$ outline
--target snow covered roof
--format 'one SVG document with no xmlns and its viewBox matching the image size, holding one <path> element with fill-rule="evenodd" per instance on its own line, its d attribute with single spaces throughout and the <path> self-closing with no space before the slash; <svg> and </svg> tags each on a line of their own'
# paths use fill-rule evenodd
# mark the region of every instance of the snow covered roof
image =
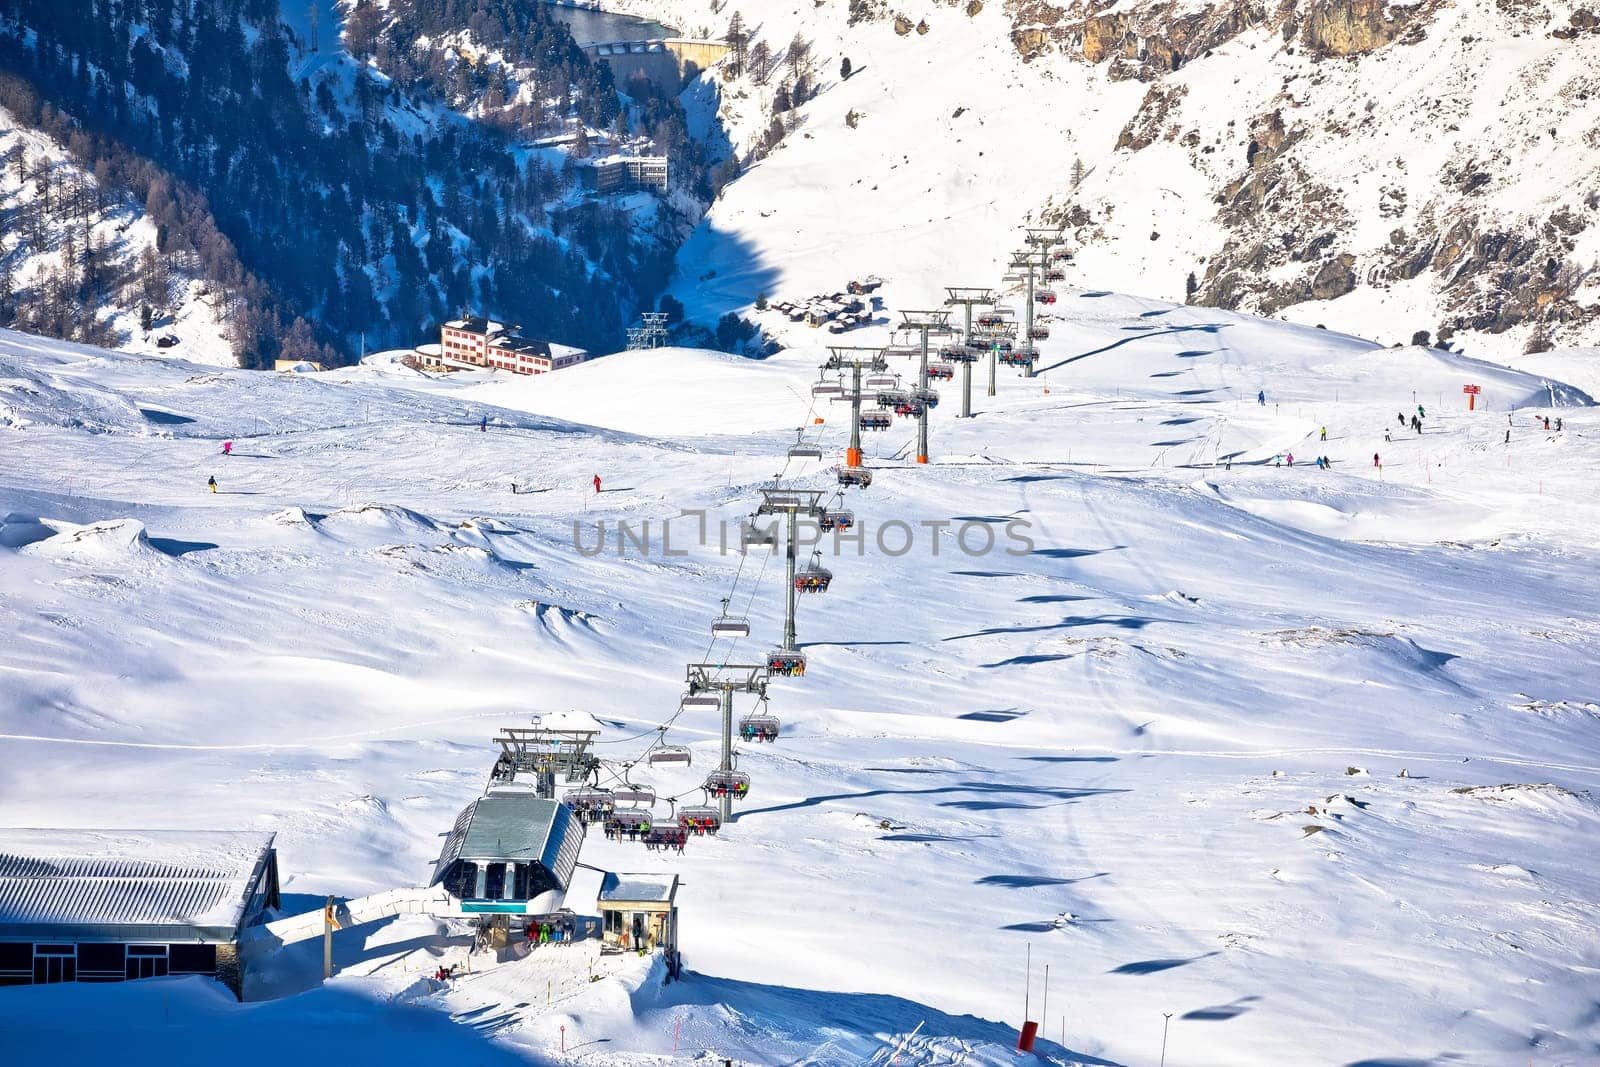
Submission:
<svg viewBox="0 0 1600 1067">
<path fill-rule="evenodd" d="M 273 833 L 234 831 L 111 830 L 0 828 L 0 940 L 58 936 L 65 939 L 138 938 L 230 940 L 277 887 Z"/>
<path fill-rule="evenodd" d="M 607 872 L 604 876 L 599 896 L 599 903 L 647 903 L 672 904 L 678 884 L 677 874 L 617 873 Z"/>
<path fill-rule="evenodd" d="M 592 714 L 582 711 L 571 710 L 545 713 L 536 717 L 534 725 L 540 729 L 565 732 L 600 732 L 602 727 Z"/>
<path fill-rule="evenodd" d="M 515 792 L 497 791 L 477 799 L 462 811 L 446 840 L 430 884 L 438 884 L 456 859 L 477 862 L 539 862 L 563 890 L 569 883 L 584 836 L 584 828 L 572 817 L 571 810 L 557 801 Z"/>
</svg>

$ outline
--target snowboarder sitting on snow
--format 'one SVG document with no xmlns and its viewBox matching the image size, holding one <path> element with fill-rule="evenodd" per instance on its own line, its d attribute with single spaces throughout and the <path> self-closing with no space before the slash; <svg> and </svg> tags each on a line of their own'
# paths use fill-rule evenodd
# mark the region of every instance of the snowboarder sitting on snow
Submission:
<svg viewBox="0 0 1600 1067">
<path fill-rule="evenodd" d="M 214 476 L 208 477 L 208 485 L 210 492 L 214 494 L 218 492 L 218 485 Z"/>
</svg>

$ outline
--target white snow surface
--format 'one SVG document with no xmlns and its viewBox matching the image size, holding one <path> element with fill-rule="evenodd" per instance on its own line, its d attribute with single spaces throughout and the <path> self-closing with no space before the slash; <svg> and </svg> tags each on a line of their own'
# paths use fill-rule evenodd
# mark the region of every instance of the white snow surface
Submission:
<svg viewBox="0 0 1600 1067">
<path fill-rule="evenodd" d="M 468 955 L 461 927 L 414 917 L 337 934 L 338 977 L 321 986 L 316 942 L 286 948 L 254 979 L 276 999 L 241 1004 L 200 980 L 3 990 L 0 1029 L 6 1049 L 72 1058 L 195 1063 L 245 1042 L 278 1058 L 651 1065 L 725 1055 L 745 1064 L 883 1064 L 921 1022 L 900 1063 L 1008 1064 L 1025 1005 L 1043 1024 L 1038 1056 L 1051 1063 L 1155 1063 L 1170 1011 L 1169 1062 L 1214 1065 L 1595 1062 L 1600 872 L 1590 858 L 1600 825 L 1600 627 L 1596 623 L 1600 447 L 1593 351 L 1528 356 L 1519 369 L 1205 309 L 1060 286 L 1037 380 L 1002 371 L 995 399 L 977 381 L 974 419 L 955 420 L 960 382 L 942 384 L 928 466 L 909 462 L 910 424 L 865 439 L 874 486 L 849 496 L 865 545 L 823 546 L 834 584 L 799 608 L 807 676 L 772 683 L 780 742 L 739 747 L 753 786 L 731 826 L 675 855 L 592 835 L 580 858 L 600 869 L 678 876 L 687 980 L 662 986 L 659 963 L 574 947 L 486 961 L 442 991 L 423 977 Z M 455 814 L 484 788 L 495 729 L 574 709 L 596 717 L 606 760 L 636 762 L 664 722 L 695 765 L 628 772 L 691 804 L 720 744 L 715 713 L 676 713 L 687 661 L 757 658 L 780 635 L 781 562 L 697 542 L 697 509 L 730 522 L 748 514 L 770 479 L 827 489 L 844 441 L 841 416 L 810 397 L 820 346 L 757 362 L 686 350 L 620 353 L 541 379 L 420 375 L 381 357 L 360 368 L 302 376 L 228 372 L 0 333 L 0 746 L 0 802 L 8 825 L 275 831 L 288 911 L 422 881 Z M 589 555 L 597 521 L 649 523 L 653 551 Z M 707 627 L 732 587 L 753 638 L 712 644 Z M 783 460 L 797 426 L 829 452 L 823 462 Z M 568 902 L 587 911 L 600 880 L 589 871 Z M 1422 403 L 1423 434 L 1397 424 Z"/>
</svg>

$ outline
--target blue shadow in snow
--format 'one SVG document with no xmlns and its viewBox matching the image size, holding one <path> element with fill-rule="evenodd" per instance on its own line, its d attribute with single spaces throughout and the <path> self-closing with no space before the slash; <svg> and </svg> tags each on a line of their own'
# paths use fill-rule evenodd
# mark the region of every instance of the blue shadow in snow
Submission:
<svg viewBox="0 0 1600 1067">
<path fill-rule="evenodd" d="M 1198 332 L 1215 334 L 1227 326 L 1222 323 L 1202 323 L 1182 325 L 1158 330 L 1145 330 L 1095 349 L 1072 356 L 1040 369 L 1035 373 L 1044 373 L 1090 357 L 1108 352 L 1126 344 L 1158 336 L 1190 332 Z"/>
<path fill-rule="evenodd" d="M 1216 950 L 1194 957 L 1184 958 L 1156 959 L 1126 963 L 1106 972 L 1112 974 L 1147 975 L 1184 966 L 1218 954 Z"/>
<path fill-rule="evenodd" d="M 1111 756 L 1078 756 L 1034 755 L 1030 756 L 1016 757 L 1027 761 L 1053 763 L 1110 763 L 1119 761 L 1121 757 Z"/>
<path fill-rule="evenodd" d="M 195 418 L 156 409 L 139 408 L 140 412 L 150 423 L 158 425 L 181 425 L 195 423 Z"/>
<path fill-rule="evenodd" d="M 1088 601 L 1100 598 L 1081 595 L 1065 594 L 1042 594 L 1019 598 L 1017 602 L 1028 604 L 1047 604 Z"/>
<path fill-rule="evenodd" d="M 1227 1021 L 1250 1010 L 1248 1005 L 1262 998 L 1253 995 L 1239 998 L 1228 1004 L 1192 1010 L 1184 1014 L 1179 1018 L 1189 1021 Z"/>
<path fill-rule="evenodd" d="M 148 537 L 150 545 L 167 556 L 180 557 L 189 553 L 210 550 L 219 548 L 218 544 L 209 542 L 191 541 L 186 541 L 173 538 L 157 537 Z"/>
<path fill-rule="evenodd" d="M 1169 371 L 1164 371 L 1151 373 L 1148 377 L 1153 378 L 1167 378 L 1179 376 L 1185 372 L 1178 370 L 1171 370 Z"/>
<path fill-rule="evenodd" d="M 1105 552 L 1126 549 L 1124 545 L 1113 545 L 1108 548 L 1100 549 L 1067 548 L 1035 549 L 1030 555 L 1053 559 L 1071 559 L 1097 555 Z"/>
<path fill-rule="evenodd" d="M 1096 616 L 1068 616 L 1055 623 L 1013 627 L 994 627 L 970 633 L 952 636 L 940 639 L 945 642 L 995 635 L 1039 633 L 1059 630 L 1102 625 L 1125 629 L 1137 630 L 1158 622 L 1170 622 L 1174 624 L 1187 625 L 1185 621 L 1160 619 L 1138 616 L 1120 616 L 1100 615 Z"/>
<path fill-rule="evenodd" d="M 1107 872 L 1097 872 L 1096 874 L 1075 878 L 1063 878 L 1039 876 L 1011 875 L 991 875 L 977 879 L 974 884 L 979 885 L 993 885 L 1011 888 L 1026 888 L 1067 885 L 1107 876 Z"/>
<path fill-rule="evenodd" d="M 980 664 L 980 668 L 989 669 L 1011 666 L 1034 665 L 1065 660 L 1073 657 L 1063 654 L 1037 654 L 1019 656 L 997 662 Z"/>
<path fill-rule="evenodd" d="M 966 793 L 1004 795 L 1052 800 L 1071 801 L 1101 795 L 1128 792 L 1125 788 L 1058 788 L 1023 786 L 979 781 L 967 781 L 948 785 L 913 789 L 895 789 L 883 788 L 845 793 L 823 794 L 784 804 L 745 810 L 734 815 L 733 821 L 741 821 L 753 815 L 774 814 L 815 807 L 831 801 L 854 801 L 886 796 L 936 796 Z"/>
<path fill-rule="evenodd" d="M 1025 716 L 1027 712 L 1011 709 L 996 709 L 970 712 L 956 717 L 961 720 L 995 723 L 1006 722 Z"/>
</svg>

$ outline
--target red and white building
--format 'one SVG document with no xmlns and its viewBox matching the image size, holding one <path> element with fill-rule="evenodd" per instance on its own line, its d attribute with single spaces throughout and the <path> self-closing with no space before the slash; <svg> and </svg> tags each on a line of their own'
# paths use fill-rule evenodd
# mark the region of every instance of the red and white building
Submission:
<svg viewBox="0 0 1600 1067">
<path fill-rule="evenodd" d="M 432 367 L 464 370 L 491 369 L 523 374 L 540 374 L 562 369 L 581 362 L 587 357 L 583 349 L 522 337 L 504 324 L 483 318 L 469 317 L 443 323 L 439 345 L 425 344 L 417 347 L 416 352 L 423 364 Z"/>
</svg>

